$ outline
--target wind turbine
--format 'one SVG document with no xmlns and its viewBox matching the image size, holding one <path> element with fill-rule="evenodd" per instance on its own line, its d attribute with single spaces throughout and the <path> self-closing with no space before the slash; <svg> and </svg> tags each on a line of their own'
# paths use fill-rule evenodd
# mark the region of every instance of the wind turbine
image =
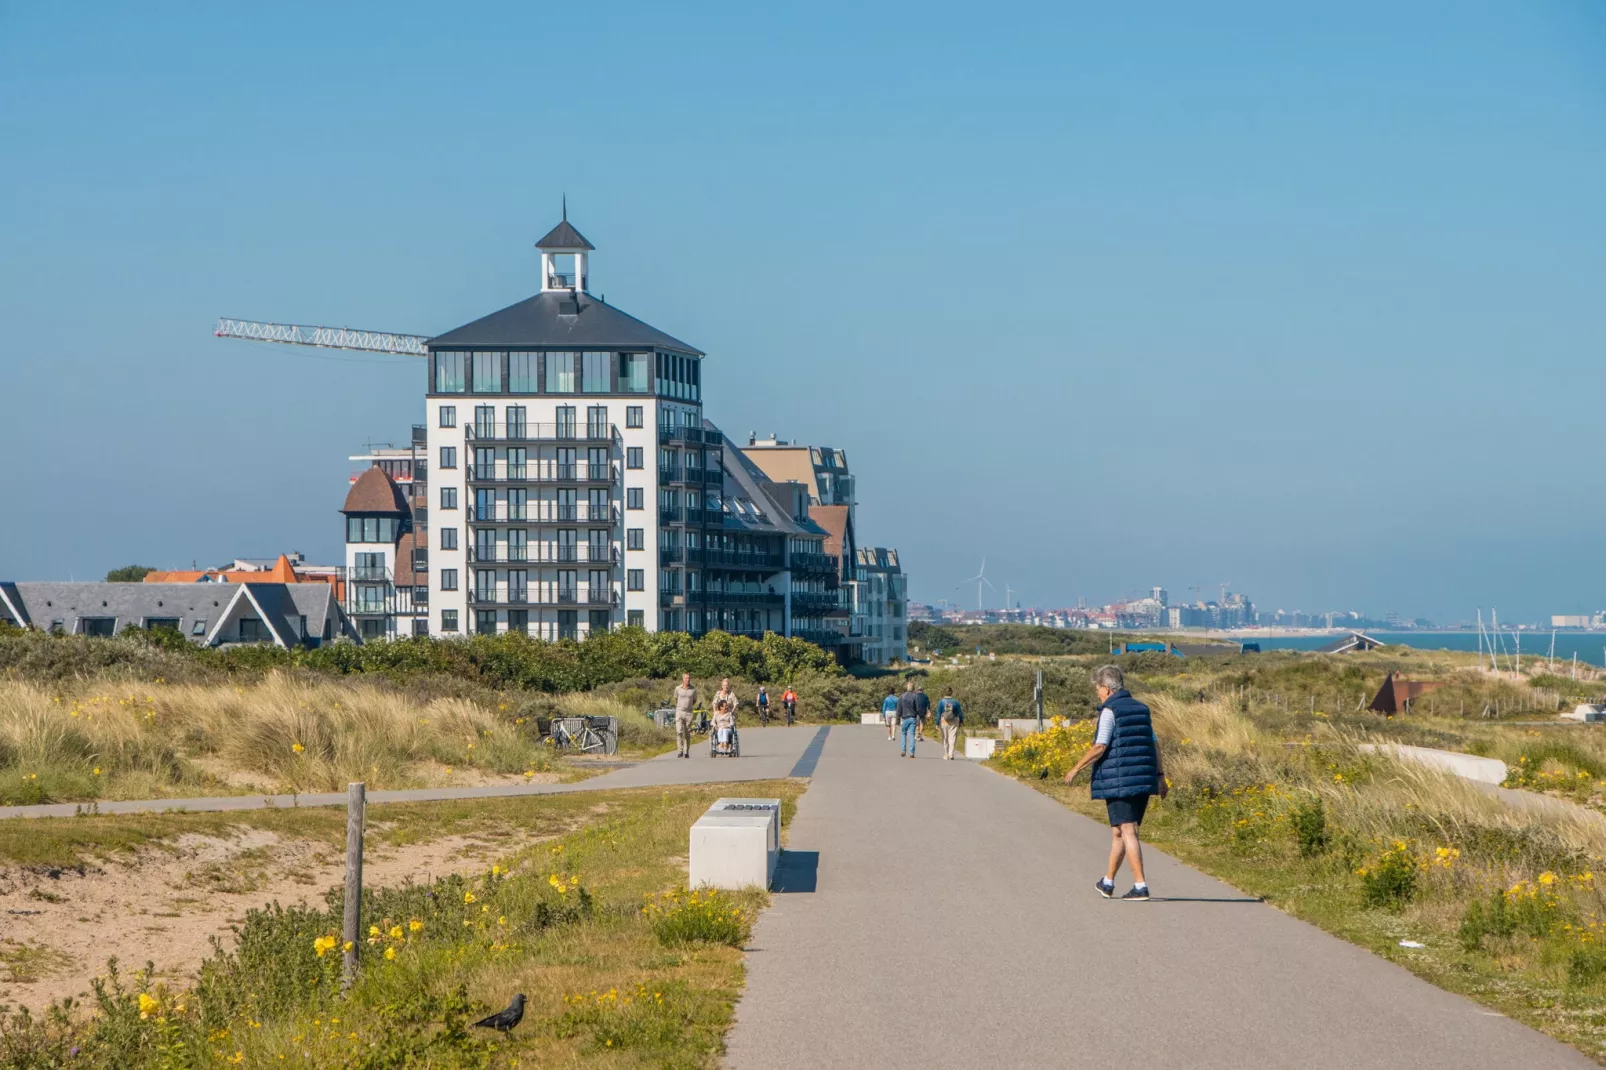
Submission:
<svg viewBox="0 0 1606 1070">
<path fill-rule="evenodd" d="M 1010 585 L 1006 583 L 1005 596 L 1005 610 L 1007 611 L 1013 608 L 1012 597 L 1014 590 Z"/>
<path fill-rule="evenodd" d="M 985 558 L 983 558 L 977 575 L 964 580 L 960 585 L 956 585 L 956 588 L 970 582 L 977 582 L 978 600 L 978 612 L 982 611 L 984 607 L 983 602 L 983 585 L 996 591 L 996 587 L 985 578 Z"/>
</svg>

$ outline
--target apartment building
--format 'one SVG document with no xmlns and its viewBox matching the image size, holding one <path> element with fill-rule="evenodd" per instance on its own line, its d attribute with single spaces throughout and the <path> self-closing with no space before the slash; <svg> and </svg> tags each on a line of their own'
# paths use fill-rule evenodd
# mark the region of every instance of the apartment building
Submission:
<svg viewBox="0 0 1606 1070">
<path fill-rule="evenodd" d="M 861 636 L 860 657 L 869 664 L 884 665 L 907 660 L 907 588 L 896 550 L 879 547 L 860 547 L 856 553 L 854 596 L 855 633 Z"/>
<path fill-rule="evenodd" d="M 701 418 L 702 352 L 590 294 L 588 260 L 595 247 L 566 219 L 540 240 L 541 288 L 535 296 L 439 336 L 428 343 L 427 460 L 432 467 L 428 630 L 433 636 L 520 631 L 545 639 L 579 638 L 620 625 L 700 632 L 709 627 L 702 600 L 688 597 L 702 581 L 700 559 L 724 546 L 724 437 Z"/>
<path fill-rule="evenodd" d="M 391 638 L 428 634 L 428 489 L 425 427 L 415 426 L 407 447 L 377 446 L 348 459 L 368 466 L 354 475 L 342 510 L 346 523 L 344 608 L 362 639 Z"/>
</svg>

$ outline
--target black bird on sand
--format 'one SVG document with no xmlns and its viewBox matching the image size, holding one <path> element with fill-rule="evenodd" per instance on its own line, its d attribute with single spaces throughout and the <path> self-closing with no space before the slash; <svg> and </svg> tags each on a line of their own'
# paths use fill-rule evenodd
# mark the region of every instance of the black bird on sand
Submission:
<svg viewBox="0 0 1606 1070">
<path fill-rule="evenodd" d="M 507 1008 L 474 1023 L 474 1026 L 494 1029 L 503 1033 L 507 1033 L 519 1024 L 523 1017 L 526 999 L 523 992 L 515 995 Z"/>
</svg>

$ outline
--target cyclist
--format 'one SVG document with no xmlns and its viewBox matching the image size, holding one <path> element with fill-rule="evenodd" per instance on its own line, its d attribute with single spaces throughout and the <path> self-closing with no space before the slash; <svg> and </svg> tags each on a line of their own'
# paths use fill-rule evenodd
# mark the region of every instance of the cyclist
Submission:
<svg viewBox="0 0 1606 1070">
<path fill-rule="evenodd" d="M 782 696 L 782 703 L 785 714 L 785 720 L 788 727 L 794 723 L 797 695 L 789 684 Z"/>
<path fill-rule="evenodd" d="M 756 704 L 761 725 L 767 726 L 769 718 L 769 698 L 765 687 L 760 684 L 756 698 Z"/>
</svg>

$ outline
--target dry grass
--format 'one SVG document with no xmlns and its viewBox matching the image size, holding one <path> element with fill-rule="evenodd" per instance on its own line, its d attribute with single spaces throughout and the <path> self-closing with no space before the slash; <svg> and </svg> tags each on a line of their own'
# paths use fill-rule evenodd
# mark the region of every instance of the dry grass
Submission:
<svg viewBox="0 0 1606 1070">
<path fill-rule="evenodd" d="M 180 791 L 337 790 L 350 780 L 365 780 L 373 787 L 419 786 L 426 768 L 465 768 L 498 775 L 548 769 L 553 761 L 538 740 L 532 723 L 523 723 L 505 703 L 495 708 L 463 698 L 416 699 L 393 687 L 364 682 L 321 681 L 275 673 L 252 685 L 152 683 L 115 689 L 104 683 L 54 689 L 17 681 L 0 681 L 0 803 L 161 796 Z"/>
</svg>

